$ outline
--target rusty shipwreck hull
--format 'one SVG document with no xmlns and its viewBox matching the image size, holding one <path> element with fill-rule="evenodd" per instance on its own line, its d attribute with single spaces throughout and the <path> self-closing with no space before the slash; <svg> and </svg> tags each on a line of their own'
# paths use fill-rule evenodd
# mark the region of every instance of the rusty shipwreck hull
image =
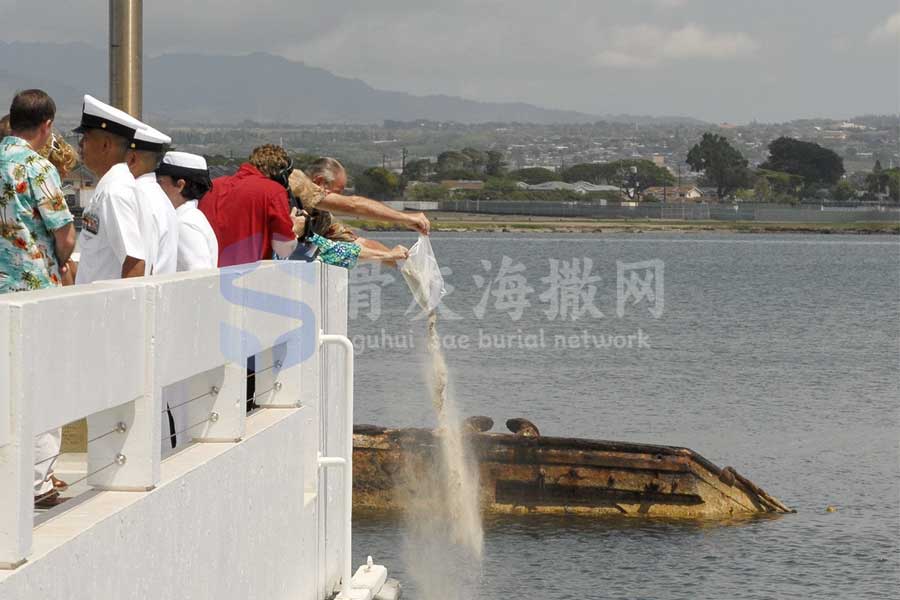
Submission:
<svg viewBox="0 0 900 600">
<path fill-rule="evenodd" d="M 467 437 L 479 465 L 481 502 L 484 513 L 615 515 L 689 519 L 734 517 L 765 513 L 784 513 L 793 511 L 729 467 L 720 468 L 690 449 L 666 446 L 554 437 L 533 437 L 496 433 L 467 433 Z M 440 441 L 434 431 L 425 429 L 392 429 L 360 424 L 354 428 L 353 478 L 354 486 L 354 509 L 401 511 L 405 497 L 416 494 L 415 487 L 433 471 Z"/>
</svg>

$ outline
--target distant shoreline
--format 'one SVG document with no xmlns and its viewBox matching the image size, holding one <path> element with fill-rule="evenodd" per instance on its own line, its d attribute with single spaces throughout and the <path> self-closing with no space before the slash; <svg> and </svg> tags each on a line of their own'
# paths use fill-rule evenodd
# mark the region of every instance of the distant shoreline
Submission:
<svg viewBox="0 0 900 600">
<path fill-rule="evenodd" d="M 875 234 L 900 235 L 900 221 L 881 221 L 834 223 L 815 223 L 736 221 L 633 219 L 582 219 L 473 214 L 469 213 L 443 213 L 428 213 L 434 231 L 445 232 L 505 232 L 522 231 L 538 233 L 592 233 L 715 232 L 756 233 L 768 234 L 775 233 L 846 234 L 868 235 Z M 401 227 L 391 224 L 363 220 L 343 219 L 347 224 L 355 228 L 371 231 L 406 231 Z"/>
</svg>

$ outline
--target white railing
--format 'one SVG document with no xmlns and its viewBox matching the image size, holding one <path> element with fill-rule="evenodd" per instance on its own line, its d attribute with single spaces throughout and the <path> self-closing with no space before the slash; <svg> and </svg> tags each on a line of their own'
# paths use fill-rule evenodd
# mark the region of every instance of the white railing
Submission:
<svg viewBox="0 0 900 600">
<path fill-rule="evenodd" d="M 349 472 L 352 455 L 352 385 L 341 365 L 352 369 L 352 346 L 348 356 L 320 351 L 321 340 L 337 341 L 346 331 L 346 271 L 313 263 L 265 262 L 217 270 L 126 280 L 0 296 L 0 508 L 0 569 L 16 569 L 30 557 L 33 532 L 33 436 L 87 416 L 88 422 L 88 484 L 96 490 L 147 492 L 160 483 L 161 448 L 169 434 L 162 426 L 165 404 L 177 400 L 184 415 L 177 429 L 197 442 L 237 442 L 246 435 L 246 358 L 256 356 L 255 396 L 260 407 L 307 409 L 303 434 L 318 437 L 302 459 L 303 489 L 319 531 L 310 542 L 318 568 L 315 583 L 319 597 L 330 594 L 340 577 L 347 579 L 349 560 Z M 321 455 L 345 460 L 346 477 L 329 481 L 316 460 Z"/>
</svg>

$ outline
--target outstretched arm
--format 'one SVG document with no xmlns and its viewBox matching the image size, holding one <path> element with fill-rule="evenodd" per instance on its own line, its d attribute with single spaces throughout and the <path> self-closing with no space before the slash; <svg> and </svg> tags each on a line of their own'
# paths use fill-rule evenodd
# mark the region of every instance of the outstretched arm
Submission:
<svg viewBox="0 0 900 600">
<path fill-rule="evenodd" d="M 387 249 L 383 250 L 369 246 L 362 245 L 359 257 L 360 260 L 369 261 L 379 261 L 394 264 L 399 260 L 405 260 L 408 256 L 409 250 L 405 247 L 400 245 L 396 246 L 392 249 Z"/>
<path fill-rule="evenodd" d="M 359 217 L 397 223 L 426 235 L 430 234 L 430 223 L 425 215 L 420 212 L 403 212 L 395 210 L 380 202 L 361 196 L 346 196 L 335 193 L 329 193 L 318 203 L 317 208 L 336 213 L 348 214 Z"/>
</svg>

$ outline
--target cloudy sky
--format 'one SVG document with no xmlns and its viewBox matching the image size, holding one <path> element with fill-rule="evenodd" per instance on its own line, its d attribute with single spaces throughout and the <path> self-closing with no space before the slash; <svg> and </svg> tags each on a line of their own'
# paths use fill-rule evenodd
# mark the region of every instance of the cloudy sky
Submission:
<svg viewBox="0 0 900 600">
<path fill-rule="evenodd" d="M 719 122 L 776 121 L 815 116 L 845 117 L 866 113 L 900 112 L 900 5 L 897 0 L 465 0 L 434 2 L 427 0 L 253 0 L 148 0 L 145 5 L 145 52 L 150 55 L 181 51 L 231 55 L 263 50 L 366 81 L 375 87 L 421 94 L 443 93 L 481 100 L 524 101 L 552 108 L 574 109 L 594 114 L 686 115 Z M 0 23 L 4 23 L 3 41 L 78 41 L 106 47 L 107 1 L 47 2 L 0 0 Z"/>
</svg>

